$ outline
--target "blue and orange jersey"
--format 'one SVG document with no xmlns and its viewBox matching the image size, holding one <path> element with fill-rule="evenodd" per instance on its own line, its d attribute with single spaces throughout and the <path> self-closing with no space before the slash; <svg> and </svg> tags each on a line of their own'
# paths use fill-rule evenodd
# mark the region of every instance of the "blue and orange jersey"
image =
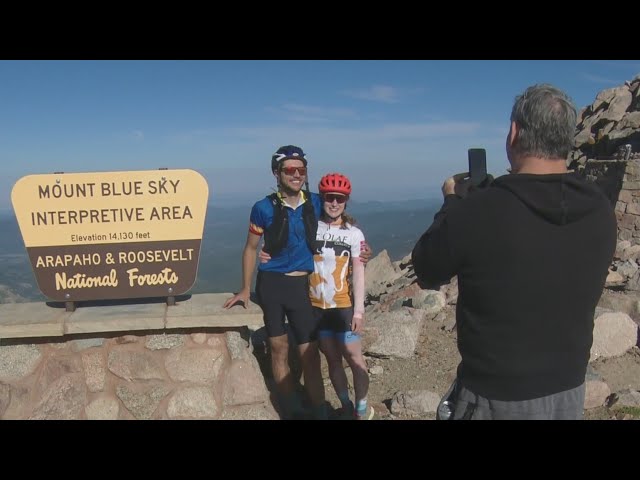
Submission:
<svg viewBox="0 0 640 480">
<path fill-rule="evenodd" d="M 302 204 L 308 200 L 306 194 L 302 190 L 300 203 L 295 209 L 284 202 L 289 220 L 289 228 L 287 246 L 280 252 L 272 257 L 268 263 L 259 263 L 258 270 L 284 273 L 296 271 L 305 271 L 312 272 L 314 268 L 313 254 L 307 245 L 304 225 L 302 216 L 303 212 Z M 256 235 L 262 236 L 266 228 L 270 226 L 273 221 L 274 213 L 274 207 L 269 198 L 265 197 L 253 205 L 250 216 L 249 232 Z M 319 218 L 322 206 L 322 199 L 318 194 L 310 193 L 316 217 Z M 278 193 L 278 198 L 283 201 Z"/>
</svg>

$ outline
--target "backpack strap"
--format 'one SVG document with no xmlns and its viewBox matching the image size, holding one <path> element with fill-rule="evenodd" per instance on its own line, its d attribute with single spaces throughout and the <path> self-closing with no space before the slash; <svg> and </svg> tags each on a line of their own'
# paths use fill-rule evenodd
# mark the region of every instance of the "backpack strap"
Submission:
<svg viewBox="0 0 640 480">
<path fill-rule="evenodd" d="M 283 205 L 276 192 L 267 196 L 272 204 L 273 208 L 273 222 L 264 230 L 264 243 L 263 250 L 270 255 L 274 256 L 287 246 L 289 229 L 288 226 L 288 215 Z"/>
<path fill-rule="evenodd" d="M 314 253 L 318 226 L 318 222 L 313 205 L 312 194 L 307 190 L 305 193 L 307 198 L 303 205 L 303 210 L 302 214 L 307 244 L 311 252 Z"/>
</svg>

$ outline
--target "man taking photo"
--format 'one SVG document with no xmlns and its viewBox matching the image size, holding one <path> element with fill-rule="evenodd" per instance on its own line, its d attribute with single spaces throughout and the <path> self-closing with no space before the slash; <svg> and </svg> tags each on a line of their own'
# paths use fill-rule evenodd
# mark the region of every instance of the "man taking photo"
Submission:
<svg viewBox="0 0 640 480">
<path fill-rule="evenodd" d="M 506 145 L 511 174 L 499 177 L 485 188 L 469 189 L 470 181 L 463 173 L 446 180 L 443 186 L 444 204 L 413 249 L 412 260 L 417 277 L 423 286 L 435 286 L 458 276 L 459 295 L 456 314 L 458 346 L 462 359 L 457 371 L 457 378 L 447 395 L 453 404 L 452 419 L 581 419 L 583 415 L 586 370 L 593 338 L 593 315 L 602 292 L 616 244 L 616 221 L 612 205 L 596 185 L 567 170 L 566 159 L 572 147 L 576 124 L 576 109 L 566 94 L 551 85 L 534 85 L 515 98 Z"/>
</svg>

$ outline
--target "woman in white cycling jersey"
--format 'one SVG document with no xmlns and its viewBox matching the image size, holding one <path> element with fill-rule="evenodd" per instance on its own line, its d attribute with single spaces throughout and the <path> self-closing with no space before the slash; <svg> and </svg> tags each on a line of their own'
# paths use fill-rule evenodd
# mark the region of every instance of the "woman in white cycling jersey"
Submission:
<svg viewBox="0 0 640 480">
<path fill-rule="evenodd" d="M 366 404 L 369 382 L 366 363 L 362 352 L 361 335 L 364 325 L 364 302 L 365 268 L 359 257 L 364 238 L 363 232 L 356 226 L 353 218 L 346 214 L 345 210 L 351 191 L 351 183 L 347 177 L 339 173 L 329 173 L 319 181 L 319 192 L 323 201 L 323 207 L 318 226 L 314 256 L 314 271 L 310 277 L 310 296 L 314 311 L 320 317 L 319 336 L 320 347 L 327 360 L 331 382 L 341 403 L 339 418 L 372 419 L 374 410 Z M 355 404 L 350 400 L 346 373 L 341 360 L 344 356 L 352 372 L 355 397 Z"/>
</svg>

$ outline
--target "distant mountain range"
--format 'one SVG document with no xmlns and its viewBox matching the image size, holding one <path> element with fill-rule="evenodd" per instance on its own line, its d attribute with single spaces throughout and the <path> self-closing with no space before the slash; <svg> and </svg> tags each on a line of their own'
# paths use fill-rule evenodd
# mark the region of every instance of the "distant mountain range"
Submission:
<svg viewBox="0 0 640 480">
<path fill-rule="evenodd" d="M 190 293 L 219 292 L 234 292 L 241 286 L 241 256 L 247 235 L 250 207 L 212 207 L 208 207 L 197 280 Z M 391 202 L 362 202 L 350 201 L 347 212 L 356 219 L 375 255 L 386 249 L 392 260 L 398 260 L 410 253 L 416 241 L 431 223 L 434 215 L 441 204 L 441 198 Z M 46 300 L 39 291 L 28 260 L 17 222 L 12 212 L 0 213 L 0 303 L 10 303 L 24 301 L 41 301 Z"/>
</svg>

